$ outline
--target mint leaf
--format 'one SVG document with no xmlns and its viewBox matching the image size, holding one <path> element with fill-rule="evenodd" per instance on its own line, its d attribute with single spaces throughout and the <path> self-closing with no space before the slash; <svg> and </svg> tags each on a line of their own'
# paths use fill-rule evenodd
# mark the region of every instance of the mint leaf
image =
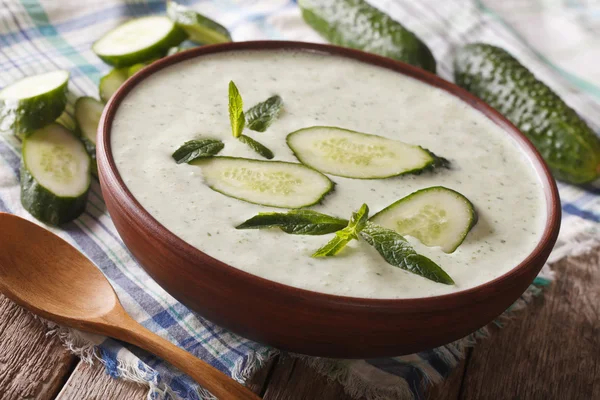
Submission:
<svg viewBox="0 0 600 400">
<path fill-rule="evenodd" d="M 241 135 L 245 125 L 245 118 L 243 110 L 243 101 L 238 89 L 233 81 L 230 81 L 229 86 L 229 100 L 228 104 L 230 121 L 233 136 L 237 138 Z"/>
<path fill-rule="evenodd" d="M 334 217 L 311 210 L 293 210 L 286 213 L 269 212 L 265 213 L 260 213 L 237 226 L 236 229 L 255 229 L 272 228 L 277 227 L 288 234 L 305 235 L 322 235 L 335 232 L 342 229 L 348 225 L 348 221 L 340 218 Z"/>
<path fill-rule="evenodd" d="M 353 239 L 358 239 L 358 235 L 364 228 L 367 222 L 369 210 L 367 205 L 363 204 L 357 212 L 353 213 L 348 225 L 343 229 L 336 232 L 336 236 L 324 246 L 317 250 L 312 256 L 313 257 L 333 256 L 337 254 Z"/>
<path fill-rule="evenodd" d="M 278 116 L 283 105 L 283 99 L 278 95 L 274 95 L 266 100 L 255 105 L 246 111 L 246 117 L 247 127 L 252 130 L 260 132 L 264 132 Z"/>
<path fill-rule="evenodd" d="M 360 233 L 363 238 L 378 251 L 381 256 L 390 264 L 436 282 L 450 285 L 455 283 L 451 277 L 440 267 L 434 262 L 428 258 L 418 254 L 406 240 L 406 239 L 395 231 L 382 227 L 371 222 L 367 222 L 365 226 Z"/>
<path fill-rule="evenodd" d="M 267 159 L 272 159 L 274 156 L 273 152 L 268 148 L 259 142 L 246 135 L 240 135 L 238 138 L 240 141 L 246 144 L 250 147 L 257 153 Z"/>
<path fill-rule="evenodd" d="M 200 140 L 192 140 L 186 142 L 172 154 L 172 158 L 176 161 L 177 164 L 188 163 L 199 158 L 209 157 L 217 154 L 224 148 L 224 144 L 220 140 L 212 139 L 202 139 Z"/>
</svg>

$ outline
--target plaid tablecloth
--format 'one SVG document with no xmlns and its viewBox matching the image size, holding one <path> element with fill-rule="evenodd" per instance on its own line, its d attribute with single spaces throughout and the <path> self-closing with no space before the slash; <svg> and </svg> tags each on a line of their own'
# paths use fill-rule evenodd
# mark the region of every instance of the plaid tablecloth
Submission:
<svg viewBox="0 0 600 400">
<path fill-rule="evenodd" d="M 86 212 L 81 217 L 59 229 L 49 228 L 80 249 L 105 273 L 115 288 L 126 310 L 140 323 L 240 381 L 244 381 L 277 351 L 231 333 L 191 312 L 162 289 L 139 267 L 120 239 L 104 205 L 98 183 L 94 180 Z M 91 43 L 105 32 L 128 18 L 164 12 L 164 1 L 68 0 L 0 0 L 0 88 L 23 76 L 58 69 L 71 70 L 69 113 L 76 97 L 83 95 L 97 96 L 97 81 L 110 69 L 90 51 Z M 439 0 L 373 0 L 374 4 L 388 12 L 418 34 L 432 49 L 438 61 L 438 72 L 443 78 L 451 79 L 452 52 L 455 47 L 470 41 L 485 41 L 507 48 L 553 87 L 595 127 L 600 126 L 600 106 L 589 96 L 575 87 L 519 38 L 513 30 L 490 11 L 499 0 L 485 0 L 486 7 L 477 1 Z M 458 342 L 417 354 L 379 359 L 346 361 L 306 358 L 307 362 L 322 373 L 341 382 L 350 395 L 371 399 L 411 398 L 419 395 L 423 383 L 441 381 L 463 354 L 464 346 L 474 345 L 476 338 L 487 335 L 484 329 Z M 156 358 L 135 348 L 101 337 L 84 334 L 54 326 L 53 330 L 76 353 L 88 360 L 101 360 L 111 376 L 149 383 L 149 397 L 157 399 L 175 398 L 188 399 L 209 398 L 208 394 L 188 378 Z M 206 0 L 182 2 L 221 22 L 232 32 L 234 40 L 271 39 L 322 41 L 302 20 L 295 2 L 288 0 Z M 595 187 L 581 188 L 560 184 L 560 191 L 564 215 L 562 235 L 550 261 L 572 253 L 585 251 L 598 244 L 600 215 L 600 197 Z M 21 143 L 9 133 L 0 134 L 0 210 L 31 218 L 20 205 L 18 173 Z M 508 313 L 522 307 L 549 282 L 552 273 L 546 268 L 542 274 Z"/>
</svg>

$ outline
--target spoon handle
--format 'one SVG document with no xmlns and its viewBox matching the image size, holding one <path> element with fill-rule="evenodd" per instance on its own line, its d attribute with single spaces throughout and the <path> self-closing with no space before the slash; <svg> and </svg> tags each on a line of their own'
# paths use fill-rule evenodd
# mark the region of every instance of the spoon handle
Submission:
<svg viewBox="0 0 600 400">
<path fill-rule="evenodd" d="M 135 321 L 131 320 L 126 326 L 120 325 L 124 329 L 121 333 L 121 339 L 135 345 L 160 357 L 191 377 L 203 387 L 209 391 L 220 400 L 226 400 L 230 399 L 241 400 L 259 400 L 261 398 L 244 386 L 195 356 L 148 330 Z"/>
</svg>

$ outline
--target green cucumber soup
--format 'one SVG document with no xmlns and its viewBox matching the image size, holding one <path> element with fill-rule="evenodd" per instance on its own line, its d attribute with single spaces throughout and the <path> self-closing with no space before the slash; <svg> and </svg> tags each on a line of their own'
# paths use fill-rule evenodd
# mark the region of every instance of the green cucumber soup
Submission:
<svg viewBox="0 0 600 400">
<path fill-rule="evenodd" d="M 480 285 L 506 273 L 527 257 L 539 241 L 546 221 L 546 203 L 539 178 L 530 162 L 510 136 L 480 113 L 450 94 L 395 72 L 350 59 L 302 52 L 266 51 L 229 52 L 199 57 L 163 69 L 149 76 L 126 96 L 117 111 L 111 132 L 113 158 L 124 182 L 133 195 L 148 212 L 175 235 L 205 253 L 233 267 L 272 281 L 312 291 L 346 296 L 388 299 L 426 297 L 447 294 Z M 218 155 L 265 160 L 232 135 L 228 113 L 228 83 L 234 81 L 243 97 L 245 110 L 277 93 L 284 99 L 283 111 L 265 132 L 244 131 L 273 151 L 275 161 L 299 162 L 286 143 L 286 136 L 293 131 L 315 125 L 333 126 L 376 135 L 423 147 L 451 161 L 451 168 L 381 179 L 356 179 L 327 175 L 336 184 L 333 191 L 310 209 L 346 219 L 364 203 L 368 204 L 372 215 L 412 192 L 431 186 L 444 186 L 461 193 L 474 204 L 479 220 L 456 250 L 448 255 L 438 247 L 427 247 L 416 238 L 405 236 L 415 250 L 435 262 L 453 278 L 455 285 L 440 284 L 388 264 L 365 240 L 354 240 L 335 257 L 311 258 L 312 254 L 335 235 L 309 236 L 287 234 L 276 228 L 239 230 L 234 227 L 261 212 L 287 210 L 253 204 L 224 195 L 205 185 L 201 166 L 176 163 L 170 155 L 185 142 L 200 138 L 221 139 L 225 146 Z"/>
</svg>

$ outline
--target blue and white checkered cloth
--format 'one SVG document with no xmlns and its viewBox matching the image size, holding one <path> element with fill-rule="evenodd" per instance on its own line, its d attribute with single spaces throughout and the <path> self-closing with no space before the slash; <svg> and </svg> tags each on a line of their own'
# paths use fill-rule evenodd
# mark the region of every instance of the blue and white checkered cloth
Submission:
<svg viewBox="0 0 600 400">
<path fill-rule="evenodd" d="M 81 250 L 102 270 L 111 282 L 128 313 L 143 325 L 238 380 L 243 382 L 276 351 L 227 331 L 195 314 L 179 303 L 154 282 L 137 264 L 119 237 L 105 207 L 98 182 L 94 181 L 86 211 L 81 217 L 59 229 L 49 228 Z M 0 0 L 0 87 L 24 76 L 63 68 L 71 72 L 69 113 L 76 97 L 83 95 L 97 96 L 98 80 L 110 69 L 91 52 L 91 44 L 106 31 L 127 19 L 144 15 L 164 12 L 164 1 L 70 0 Z M 451 79 L 452 49 L 469 41 L 485 41 L 505 47 L 554 88 L 596 128 L 600 125 L 600 105 L 589 95 L 575 89 L 561 73 L 545 62 L 487 7 L 476 1 L 438 0 L 372 0 L 375 4 L 416 32 L 432 49 L 438 61 L 438 72 L 443 78 Z M 413 355 L 367 360 L 330 360 L 306 357 L 305 361 L 322 373 L 341 382 L 350 395 L 371 399 L 418 398 L 424 382 L 441 381 L 461 357 L 465 346 L 473 345 L 475 339 L 488 333 L 484 329 L 459 342 Z M 112 340 L 55 327 L 55 331 L 73 351 L 85 358 L 98 358 L 105 364 L 107 372 L 114 377 L 145 382 L 150 385 L 150 399 L 197 399 L 210 397 L 191 380 L 160 360 L 137 349 Z M 219 21 L 232 32 L 234 40 L 272 39 L 322 41 L 302 20 L 297 5 L 292 0 L 200 0 L 182 2 Z M 551 259 L 555 260 L 573 252 L 598 244 L 600 216 L 600 191 L 592 187 L 584 189 L 562 184 L 560 190 L 564 215 L 563 232 Z M 20 142 L 8 132 L 0 135 L 0 210 L 32 219 L 22 207 L 19 198 L 19 176 Z M 550 274 L 546 270 L 509 312 L 522 307 L 549 281 Z M 484 0 L 487 5 L 500 0 Z"/>
</svg>

